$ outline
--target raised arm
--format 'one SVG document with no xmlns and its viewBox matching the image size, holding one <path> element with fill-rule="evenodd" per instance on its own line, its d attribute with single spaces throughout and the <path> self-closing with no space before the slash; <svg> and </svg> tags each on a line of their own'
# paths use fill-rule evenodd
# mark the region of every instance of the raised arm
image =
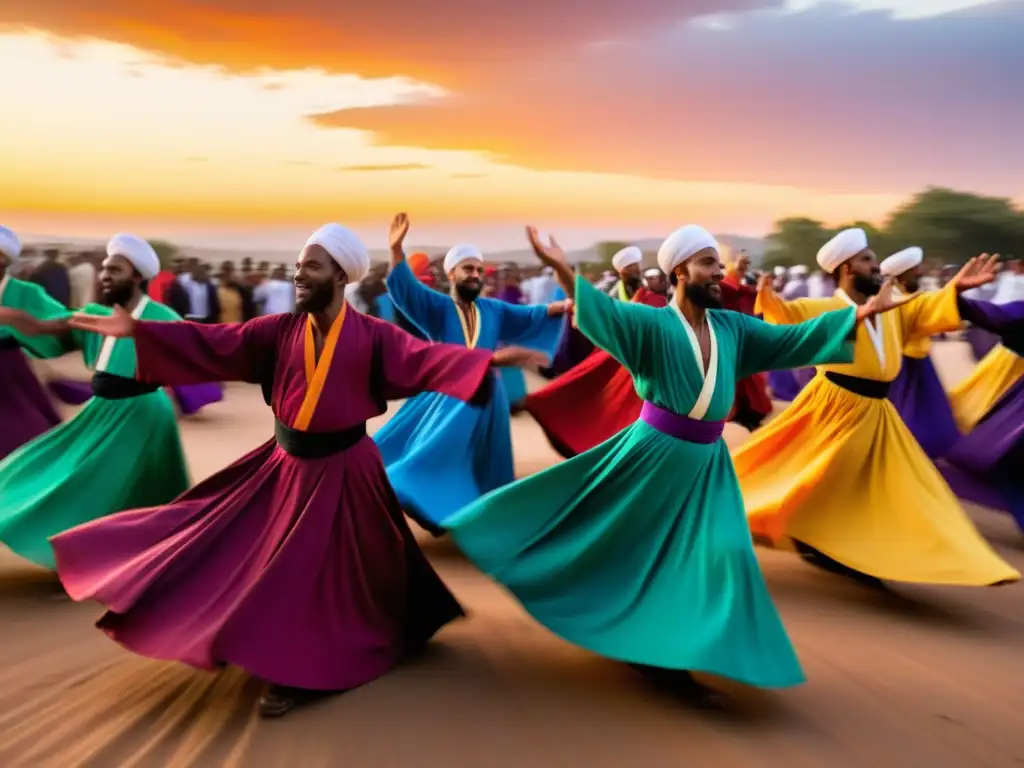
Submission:
<svg viewBox="0 0 1024 768">
<path fill-rule="evenodd" d="M 576 277 L 576 290 L 575 322 L 578 329 L 597 346 L 610 354 L 632 372 L 636 372 L 653 356 L 646 354 L 652 335 L 657 329 L 657 317 L 663 310 L 640 304 L 617 301 L 593 286 L 581 277 Z"/>
<path fill-rule="evenodd" d="M 499 337 L 502 344 L 519 345 L 541 351 L 550 356 L 554 355 L 563 332 L 564 303 L 558 302 L 548 305 L 517 305 L 495 302 L 493 306 L 500 312 L 501 326 Z"/>
<path fill-rule="evenodd" d="M 540 261 L 554 270 L 560 286 L 568 299 L 575 299 L 575 275 L 565 256 L 564 252 L 552 235 L 548 244 L 543 243 L 535 227 L 527 227 L 526 231 L 528 240 L 536 255 Z"/>
<path fill-rule="evenodd" d="M 962 293 L 992 282 L 997 276 L 998 255 L 983 254 L 978 257 L 972 258 L 946 286 L 938 291 L 917 294 L 901 308 L 900 314 L 904 339 L 911 340 L 959 329 L 961 323 Z"/>
<path fill-rule="evenodd" d="M 851 307 L 823 313 L 814 318 L 796 324 L 774 325 L 743 314 L 732 313 L 728 316 L 741 327 L 741 343 L 737 366 L 737 378 L 743 378 L 765 371 L 807 367 L 820 365 L 852 363 L 854 359 L 854 335 L 857 323 L 857 309 Z"/>
<path fill-rule="evenodd" d="M 238 324 L 222 324 L 206 325 L 184 321 L 137 321 L 118 306 L 110 317 L 76 314 L 69 323 L 76 329 L 117 337 L 134 336 L 137 359 L 137 377 L 140 381 L 162 385 L 183 385 L 223 381 L 261 382 L 267 374 L 267 367 L 273 365 L 281 327 L 290 319 L 289 315 L 270 315 Z"/>
<path fill-rule="evenodd" d="M 424 285 L 413 273 L 406 260 L 403 245 L 409 226 L 407 214 L 399 213 L 393 220 L 390 231 L 391 268 L 386 281 L 388 292 L 395 307 L 426 335 L 432 337 L 437 337 L 441 334 L 446 314 L 451 308 L 451 300 L 446 296 Z"/>
</svg>

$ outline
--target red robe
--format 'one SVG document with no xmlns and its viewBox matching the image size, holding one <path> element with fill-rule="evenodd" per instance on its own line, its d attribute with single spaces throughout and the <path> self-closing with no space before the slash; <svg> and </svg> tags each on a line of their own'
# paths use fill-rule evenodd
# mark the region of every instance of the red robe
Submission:
<svg viewBox="0 0 1024 768">
<path fill-rule="evenodd" d="M 525 410 L 529 412 L 543 429 L 553 448 L 566 458 L 570 458 L 599 444 L 636 421 L 640 413 L 642 401 L 635 392 L 632 376 L 607 352 L 596 350 L 583 361 L 542 389 L 528 396 L 525 402 Z M 667 299 L 642 287 L 634 295 L 632 301 L 655 307 L 667 307 Z"/>
<path fill-rule="evenodd" d="M 768 416 L 772 410 L 772 403 L 766 388 L 767 378 L 765 374 L 757 374 L 737 382 L 734 405 L 729 420 L 735 421 L 737 416 L 747 415 L 759 420 Z M 742 284 L 734 273 L 729 273 L 723 280 L 721 284 L 724 308 L 750 315 L 754 314 L 757 291 L 755 287 Z"/>
</svg>

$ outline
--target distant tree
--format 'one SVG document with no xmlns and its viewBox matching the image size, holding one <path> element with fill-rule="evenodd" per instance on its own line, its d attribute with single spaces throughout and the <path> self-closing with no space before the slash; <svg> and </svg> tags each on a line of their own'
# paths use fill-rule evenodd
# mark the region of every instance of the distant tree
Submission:
<svg viewBox="0 0 1024 768">
<path fill-rule="evenodd" d="M 915 196 L 892 213 L 886 223 L 886 236 L 896 249 L 916 244 L 923 249 L 927 257 L 944 263 L 962 263 L 981 252 L 1009 254 L 1024 254 L 1024 212 L 1006 198 L 991 197 L 933 187 Z"/>
<path fill-rule="evenodd" d="M 161 269 L 167 269 L 174 258 L 180 256 L 180 249 L 172 243 L 161 240 L 152 240 L 148 242 L 153 248 L 159 258 Z"/>
<path fill-rule="evenodd" d="M 779 266 L 787 266 L 802 264 L 810 267 L 814 265 L 816 252 L 833 235 L 833 230 L 827 228 L 819 221 L 803 217 L 793 217 L 778 220 L 768 238 L 768 245 L 763 262 L 763 268 L 769 269 Z"/>
</svg>

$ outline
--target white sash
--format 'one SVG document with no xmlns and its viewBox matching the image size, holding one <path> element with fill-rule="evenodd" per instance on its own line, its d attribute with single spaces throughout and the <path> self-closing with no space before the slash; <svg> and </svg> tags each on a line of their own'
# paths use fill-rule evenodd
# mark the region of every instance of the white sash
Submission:
<svg viewBox="0 0 1024 768">
<path fill-rule="evenodd" d="M 113 352 L 117 338 L 106 336 L 103 340 L 94 368 L 95 372 L 105 372 Z M 149 296 L 143 295 L 132 312 L 131 315 L 133 319 L 138 320 L 147 304 L 150 302 Z"/>
<path fill-rule="evenodd" d="M 717 381 L 718 363 L 718 350 L 717 339 L 711 319 L 710 314 L 705 315 L 710 341 L 710 352 L 708 368 L 705 373 L 703 356 L 696 333 L 680 309 L 677 303 L 673 301 L 672 307 L 687 333 L 703 381 L 703 385 L 694 405 L 688 416 L 697 420 L 703 420 L 711 403 Z"/>
<path fill-rule="evenodd" d="M 881 368 L 884 368 L 886 363 L 883 318 L 876 315 L 875 317 L 866 319 L 863 322 L 868 334 Z M 850 306 L 856 308 L 858 305 L 847 295 L 843 289 L 840 288 L 836 290 L 835 294 Z"/>
</svg>

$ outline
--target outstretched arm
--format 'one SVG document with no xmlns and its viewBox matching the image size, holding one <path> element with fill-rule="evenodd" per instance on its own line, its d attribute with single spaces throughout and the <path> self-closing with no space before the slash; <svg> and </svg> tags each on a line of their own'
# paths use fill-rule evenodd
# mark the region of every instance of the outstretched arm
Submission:
<svg viewBox="0 0 1024 768">
<path fill-rule="evenodd" d="M 393 305 L 428 337 L 439 337 L 442 331 L 445 315 L 451 309 L 451 300 L 446 296 L 424 285 L 413 273 L 406 260 L 404 250 L 404 240 L 409 228 L 409 221 L 406 214 L 398 213 L 391 224 L 390 234 L 391 268 L 386 283 Z"/>
<path fill-rule="evenodd" d="M 607 352 L 633 373 L 640 371 L 646 361 L 650 361 L 653 356 L 648 353 L 652 335 L 656 329 L 657 318 L 662 310 L 641 304 L 617 301 L 593 286 L 581 277 L 577 277 L 575 319 L 578 330 L 598 347 Z"/>
<path fill-rule="evenodd" d="M 269 315 L 238 324 L 219 324 L 207 325 L 183 321 L 138 321 L 118 306 L 113 315 L 106 317 L 77 314 L 69 321 L 73 328 L 114 337 L 134 336 L 137 356 L 137 377 L 140 381 L 163 385 L 182 385 L 224 381 L 263 381 L 267 362 L 274 360 L 280 330 L 291 315 Z"/>
<path fill-rule="evenodd" d="M 961 295 L 957 301 L 961 318 L 976 326 L 999 336 L 1005 346 L 1020 355 L 1024 356 L 1024 300 L 998 305 L 989 302 L 970 300 Z"/>
<path fill-rule="evenodd" d="M 851 307 L 824 313 L 801 323 L 782 325 L 773 325 L 747 315 L 737 314 L 730 318 L 741 325 L 741 346 L 737 367 L 737 379 L 743 378 L 765 371 L 808 367 L 820 365 L 852 363 L 854 359 L 854 334 L 858 321 L 856 309 Z"/>
<path fill-rule="evenodd" d="M 800 323 L 818 316 L 832 309 L 831 301 L 824 299 L 797 299 L 788 301 L 779 296 L 774 289 L 771 275 L 765 275 L 760 279 L 754 310 L 754 315 L 763 315 L 765 321 L 779 325 Z"/>
<path fill-rule="evenodd" d="M 996 278 L 999 256 L 983 254 L 970 260 L 956 276 L 940 291 L 916 294 L 901 309 L 900 315 L 904 339 L 911 340 L 957 330 L 962 322 L 961 309 L 965 307 L 963 293 L 991 282 Z"/>
<path fill-rule="evenodd" d="M 36 358 L 52 358 L 59 357 L 78 346 L 69 326 L 70 313 L 61 306 L 60 316 L 55 312 L 45 319 L 37 316 L 29 310 L 17 309 L 5 306 L 0 308 L 0 325 L 9 328 L 20 346 Z"/>
</svg>

